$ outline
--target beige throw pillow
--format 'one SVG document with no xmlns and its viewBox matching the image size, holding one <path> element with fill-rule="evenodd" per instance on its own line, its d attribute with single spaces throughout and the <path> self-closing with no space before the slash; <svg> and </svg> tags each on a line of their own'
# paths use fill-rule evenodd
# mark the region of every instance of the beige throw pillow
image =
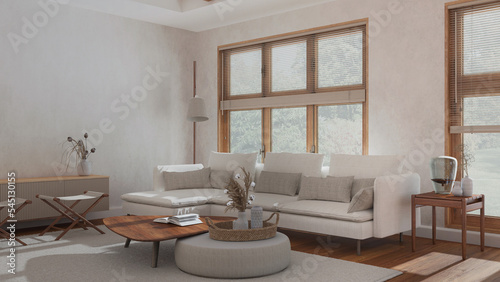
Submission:
<svg viewBox="0 0 500 282">
<path fill-rule="evenodd" d="M 353 198 L 348 208 L 348 213 L 365 210 L 373 208 L 374 194 L 374 187 L 369 187 L 367 188 L 361 189 Z"/>
<path fill-rule="evenodd" d="M 351 199 L 361 190 L 364 188 L 371 187 L 375 186 L 374 185 L 375 178 L 366 178 L 362 179 L 354 179 L 351 191 Z"/>
<path fill-rule="evenodd" d="M 301 173 L 280 173 L 276 172 L 262 171 L 259 178 L 258 183 L 256 183 L 255 192 L 259 192 L 268 193 L 288 195 L 292 196 L 296 195 L 297 191 L 299 187 L 301 177 Z"/>
<path fill-rule="evenodd" d="M 232 172 L 223 170 L 211 170 L 210 175 L 210 181 L 211 187 L 221 189 L 225 189 L 225 188 L 228 184 L 232 176 Z"/>
<path fill-rule="evenodd" d="M 180 189 L 195 188 L 207 188 L 211 187 L 210 182 L 210 167 L 209 167 L 198 170 L 183 172 L 172 172 L 164 171 L 162 172 L 165 182 L 165 191 Z"/>
<path fill-rule="evenodd" d="M 313 177 L 302 177 L 301 186 L 300 184 L 299 200 L 322 200 L 342 202 L 346 203 L 350 202 L 350 197 L 351 189 L 354 178 L 354 176 L 342 177 L 332 177 L 328 176 L 327 178 Z"/>
</svg>

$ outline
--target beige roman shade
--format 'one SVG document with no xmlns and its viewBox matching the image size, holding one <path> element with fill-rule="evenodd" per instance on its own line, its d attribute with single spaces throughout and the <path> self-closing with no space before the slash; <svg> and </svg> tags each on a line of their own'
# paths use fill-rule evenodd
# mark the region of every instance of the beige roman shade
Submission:
<svg viewBox="0 0 500 282">
<path fill-rule="evenodd" d="M 248 45 L 240 44 L 227 49 L 222 46 L 222 68 L 223 94 L 220 103 L 220 110 L 239 110 L 269 107 L 284 107 L 329 104 L 361 103 L 365 102 L 366 35 L 366 26 L 364 21 L 345 26 L 311 32 L 306 32 L 267 40 L 255 41 Z"/>
</svg>

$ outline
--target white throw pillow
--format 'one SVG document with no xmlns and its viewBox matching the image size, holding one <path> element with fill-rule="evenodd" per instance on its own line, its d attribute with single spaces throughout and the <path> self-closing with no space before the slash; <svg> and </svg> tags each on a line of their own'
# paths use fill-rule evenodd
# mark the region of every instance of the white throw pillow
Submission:
<svg viewBox="0 0 500 282">
<path fill-rule="evenodd" d="M 331 154 L 331 158 L 329 175 L 337 177 L 348 176 L 354 175 L 357 178 L 375 178 L 379 176 L 399 174 L 402 174 L 403 156 L 384 155 L 355 155 Z"/>
<path fill-rule="evenodd" d="M 266 155 L 263 171 L 267 171 L 287 173 L 302 173 L 303 176 L 314 177 L 321 177 L 321 170 L 323 162 L 324 154 L 306 153 L 277 153 L 267 152 Z"/>
<path fill-rule="evenodd" d="M 246 154 L 236 153 L 225 153 L 211 152 L 209 160 L 208 165 L 212 170 L 222 170 L 229 171 L 234 173 L 239 167 L 243 167 L 246 171 L 250 173 L 252 179 L 254 178 L 256 162 L 257 158 L 257 153 L 250 153 Z"/>
</svg>

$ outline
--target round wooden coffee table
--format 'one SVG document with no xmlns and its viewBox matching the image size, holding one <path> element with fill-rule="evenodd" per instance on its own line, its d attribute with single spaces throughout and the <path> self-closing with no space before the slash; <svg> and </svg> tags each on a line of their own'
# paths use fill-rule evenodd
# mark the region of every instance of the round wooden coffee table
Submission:
<svg viewBox="0 0 500 282">
<path fill-rule="evenodd" d="M 161 223 L 153 222 L 154 219 L 162 217 L 169 217 L 164 215 L 152 216 L 132 216 L 120 216 L 105 218 L 103 221 L 106 227 L 115 233 L 126 238 L 125 248 L 128 248 L 131 240 L 146 242 L 153 242 L 153 251 L 151 268 L 157 267 L 159 245 L 160 241 L 187 237 L 208 232 L 208 227 L 205 221 L 205 217 L 199 217 L 205 223 L 193 225 L 183 227 L 168 223 Z M 209 216 L 212 221 L 218 222 L 234 220 L 234 217 Z"/>
</svg>

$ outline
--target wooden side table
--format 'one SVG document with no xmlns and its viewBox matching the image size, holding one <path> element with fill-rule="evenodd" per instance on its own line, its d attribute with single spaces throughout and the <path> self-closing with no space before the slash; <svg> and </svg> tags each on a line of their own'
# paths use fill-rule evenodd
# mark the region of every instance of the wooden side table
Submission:
<svg viewBox="0 0 500 282">
<path fill-rule="evenodd" d="M 412 203 L 412 251 L 414 252 L 416 248 L 416 208 L 424 206 L 432 206 L 432 233 L 433 245 L 436 241 L 436 207 L 446 207 L 460 209 L 462 210 L 462 257 L 464 261 L 466 258 L 466 253 L 467 235 L 466 231 L 467 221 L 467 212 L 480 209 L 480 241 L 481 251 L 484 251 L 484 246 L 485 234 L 484 230 L 485 220 L 485 205 L 484 207 L 485 198 L 483 194 L 466 197 L 454 196 L 450 194 L 437 194 L 434 192 L 428 192 L 430 193 L 416 194 L 412 195 L 411 201 Z"/>
</svg>

